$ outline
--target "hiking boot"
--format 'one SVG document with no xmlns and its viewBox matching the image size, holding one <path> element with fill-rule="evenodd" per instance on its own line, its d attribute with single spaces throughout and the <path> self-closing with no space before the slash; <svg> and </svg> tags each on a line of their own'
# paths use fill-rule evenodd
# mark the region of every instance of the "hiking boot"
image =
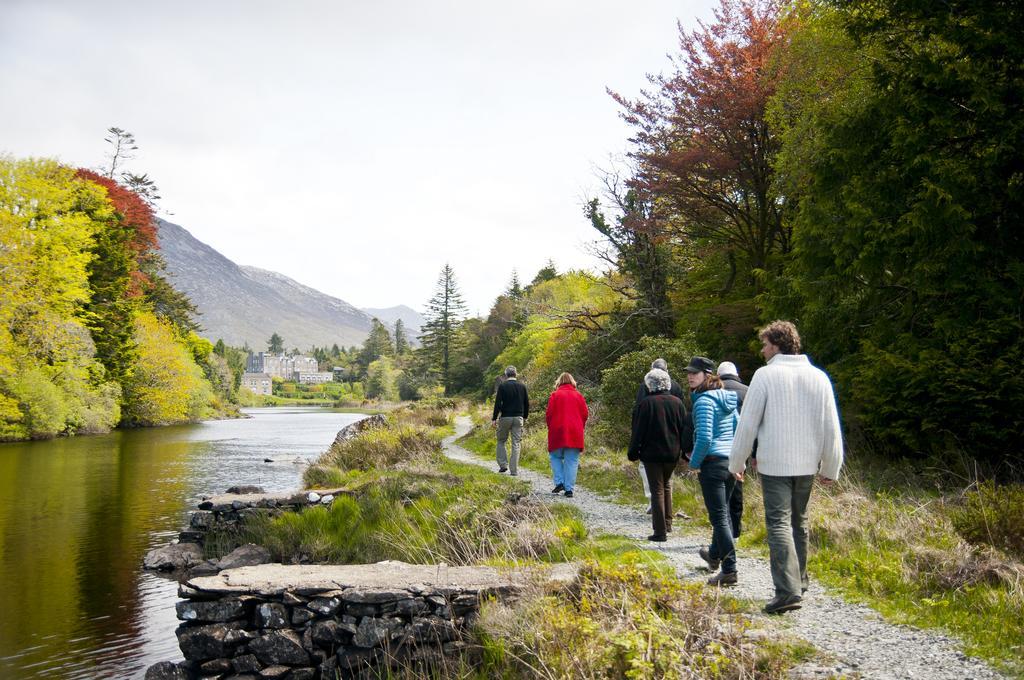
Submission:
<svg viewBox="0 0 1024 680">
<path fill-rule="evenodd" d="M 719 569 L 721 563 L 721 559 L 713 559 L 710 555 L 708 547 L 701 547 L 698 552 L 699 556 L 707 563 L 709 570 L 716 571 Z"/>
<path fill-rule="evenodd" d="M 737 572 L 720 572 L 707 581 L 708 585 L 718 587 L 728 587 L 737 585 L 738 581 Z"/>
<path fill-rule="evenodd" d="M 802 605 L 802 598 L 798 595 L 778 595 L 764 605 L 763 611 L 768 614 L 779 614 L 792 610 L 799 609 Z"/>
<path fill-rule="evenodd" d="M 564 484 L 558 484 L 552 489 L 551 493 L 553 494 L 557 494 L 565 490 Z"/>
<path fill-rule="evenodd" d="M 658 542 L 667 542 L 667 535 L 663 535 L 653 534 L 647 537 L 647 541 Z"/>
<path fill-rule="evenodd" d="M 498 472 L 499 473 L 504 473 L 506 472 L 508 468 L 506 467 L 499 467 Z"/>
<path fill-rule="evenodd" d="M 566 498 L 570 498 L 574 497 L 574 494 L 572 490 L 569 490 L 565 492 L 564 497 Z"/>
</svg>

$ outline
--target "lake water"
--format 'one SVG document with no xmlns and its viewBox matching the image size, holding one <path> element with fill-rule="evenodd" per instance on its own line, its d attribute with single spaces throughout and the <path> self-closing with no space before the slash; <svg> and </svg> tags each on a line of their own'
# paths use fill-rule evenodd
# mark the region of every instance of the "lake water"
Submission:
<svg viewBox="0 0 1024 680">
<path fill-rule="evenodd" d="M 250 418 L 171 427 L 121 431 L 108 435 L 0 445 L 0 678 L 141 678 L 150 664 L 163 660 L 181 661 L 174 633 L 177 582 L 140 570 L 144 553 L 173 539 L 202 495 L 221 493 L 234 484 L 256 484 L 271 492 L 300 488 L 303 464 L 327 450 L 338 430 L 364 416 L 314 408 L 245 409 Z"/>
</svg>

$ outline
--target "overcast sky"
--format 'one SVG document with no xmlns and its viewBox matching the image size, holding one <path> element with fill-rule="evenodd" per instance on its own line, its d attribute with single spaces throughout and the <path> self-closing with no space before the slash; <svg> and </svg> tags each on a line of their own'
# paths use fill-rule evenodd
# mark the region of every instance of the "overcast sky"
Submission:
<svg viewBox="0 0 1024 680">
<path fill-rule="evenodd" d="M 626 149 L 629 133 L 605 87 L 634 96 L 646 85 L 645 74 L 665 70 L 678 44 L 677 20 L 689 27 L 711 16 L 713 1 L 597 0 L 492 2 L 295 0 L 291 2 L 225 1 L 126 2 L 79 0 L 0 0 L 0 154 L 55 157 L 69 164 L 98 168 L 105 160 L 104 130 L 114 125 L 135 133 L 140 150 L 128 169 L 154 177 L 162 192 L 161 214 L 238 263 L 271 269 L 361 307 L 411 306 L 422 310 L 444 262 L 452 264 L 472 313 L 485 313 L 515 267 L 526 281 L 551 257 L 559 268 L 598 268 L 584 246 L 594 237 L 581 212 L 582 197 L 595 193 L 595 169 Z"/>
</svg>

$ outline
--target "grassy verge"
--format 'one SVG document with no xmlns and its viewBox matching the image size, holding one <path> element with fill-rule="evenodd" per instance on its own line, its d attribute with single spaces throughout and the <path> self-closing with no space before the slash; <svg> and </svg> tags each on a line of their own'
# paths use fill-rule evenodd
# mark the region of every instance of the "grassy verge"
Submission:
<svg viewBox="0 0 1024 680">
<path fill-rule="evenodd" d="M 1024 678 L 1024 566 L 1020 563 L 1024 531 L 1024 487 L 1015 484 L 996 488 L 988 483 L 971 492 L 948 488 L 949 479 L 936 479 L 890 461 L 869 461 L 853 452 L 842 481 L 829 490 L 817 485 L 810 507 L 811 537 L 810 572 L 851 600 L 870 605 L 891 621 L 944 630 L 963 640 L 966 652 L 985 659 L 1011 674 Z M 625 452 L 587 440 L 591 447 L 581 457 L 579 484 L 617 502 L 638 507 L 646 503 L 635 464 L 626 461 Z M 741 551 L 768 555 L 760 486 L 754 474 L 745 485 L 744 533 L 739 542 Z M 676 477 L 674 503 L 694 518 L 687 525 L 702 529 L 707 523 L 699 486 L 692 477 Z M 528 428 L 524 437 L 521 466 L 546 474 L 550 474 L 543 423 Z M 459 443 L 484 458 L 493 460 L 495 444 L 488 413 L 481 409 L 474 412 L 475 429 Z"/>
<path fill-rule="evenodd" d="M 495 678 L 574 677 L 660 677 L 783 678 L 786 670 L 809 652 L 800 643 L 752 644 L 748 636 L 751 623 L 738 604 L 697 587 L 680 585 L 663 555 L 639 548 L 634 541 L 620 536 L 589 534 L 578 510 L 569 503 L 551 505 L 529 499 L 527 483 L 443 457 L 439 440 L 453 429 L 451 408 L 402 408 L 388 415 L 388 423 L 332 448 L 307 470 L 305 480 L 310 487 L 337 486 L 348 489 L 330 506 L 251 521 L 239 539 L 267 545 L 276 560 L 287 562 L 357 563 L 393 559 L 414 562 L 528 567 L 569 560 L 582 564 L 580 578 L 569 588 L 538 587 L 512 603 L 486 602 L 474 630 L 474 652 L 458 663 L 441 665 L 433 677 Z M 420 677 L 414 669 L 396 670 L 393 677 Z"/>
<path fill-rule="evenodd" d="M 867 478 L 850 478 L 833 493 L 819 494 L 812 517 L 812 537 L 814 548 L 810 567 L 820 579 L 853 599 L 867 603 L 891 620 L 920 626 L 943 628 L 964 640 L 966 652 L 991 660 L 1013 674 L 1024 677 L 1024 568 L 1007 555 L 989 547 L 969 543 L 959 535 L 950 519 L 960 506 L 958 494 L 941 494 L 911 477 L 897 488 L 875 488 Z"/>
<path fill-rule="evenodd" d="M 816 652 L 804 643 L 782 640 L 767 644 L 761 639 L 752 643 L 752 622 L 729 601 L 718 599 L 717 593 L 691 584 L 681 584 L 674 576 L 635 564 L 586 562 L 573 589 L 526 599 L 511 605 L 492 603 L 483 609 L 479 627 L 483 658 L 480 678 L 784 678 L 791 666 L 812 656 Z"/>
<path fill-rule="evenodd" d="M 967 542 L 958 532 L 954 522 L 973 509 L 969 502 L 976 494 L 944 489 L 909 470 L 895 471 L 891 461 L 882 475 L 872 472 L 865 462 L 856 463 L 831 490 L 817 485 L 811 500 L 809 570 L 811 574 L 852 601 L 868 604 L 892 622 L 942 629 L 962 640 L 966 652 L 984 659 L 1013 676 L 1024 677 L 1024 568 L 1015 556 L 984 544 Z M 749 522 L 739 548 L 767 553 L 764 520 Z M 757 483 L 747 485 L 746 505 L 762 508 L 760 489 Z M 1003 494 L 1024 496 L 1024 488 L 1006 487 Z"/>
</svg>

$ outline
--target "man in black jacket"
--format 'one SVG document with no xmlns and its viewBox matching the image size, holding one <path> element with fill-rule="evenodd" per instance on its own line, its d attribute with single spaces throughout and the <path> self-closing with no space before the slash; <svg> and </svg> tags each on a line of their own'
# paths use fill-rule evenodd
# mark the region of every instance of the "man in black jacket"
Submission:
<svg viewBox="0 0 1024 680">
<path fill-rule="evenodd" d="M 647 540 L 664 542 L 671 527 L 673 514 L 672 507 L 671 477 L 683 451 L 686 433 L 685 409 L 682 400 L 670 394 L 671 380 L 667 372 L 660 369 L 652 369 L 644 378 L 650 395 L 641 401 L 635 412 L 628 454 L 629 461 L 643 461 L 652 494 L 652 521 L 654 533 Z"/>
<path fill-rule="evenodd" d="M 511 476 L 517 476 L 523 429 L 524 424 L 529 414 L 529 402 L 527 388 L 517 380 L 517 370 L 513 365 L 505 368 L 505 379 L 497 388 L 492 418 L 492 426 L 496 428 L 497 443 L 496 454 L 500 474 L 509 471 Z M 506 442 L 511 434 L 512 442 L 511 461 L 507 457 Z"/>
<path fill-rule="evenodd" d="M 732 362 L 724 361 L 718 367 L 718 376 L 722 379 L 725 389 L 736 393 L 739 401 L 739 412 L 742 418 L 742 407 L 748 386 L 742 382 L 738 374 L 738 369 Z M 729 504 L 732 529 L 734 539 L 739 537 L 741 533 L 741 522 L 743 511 L 743 489 L 742 482 L 738 480 L 734 485 Z"/>
</svg>

